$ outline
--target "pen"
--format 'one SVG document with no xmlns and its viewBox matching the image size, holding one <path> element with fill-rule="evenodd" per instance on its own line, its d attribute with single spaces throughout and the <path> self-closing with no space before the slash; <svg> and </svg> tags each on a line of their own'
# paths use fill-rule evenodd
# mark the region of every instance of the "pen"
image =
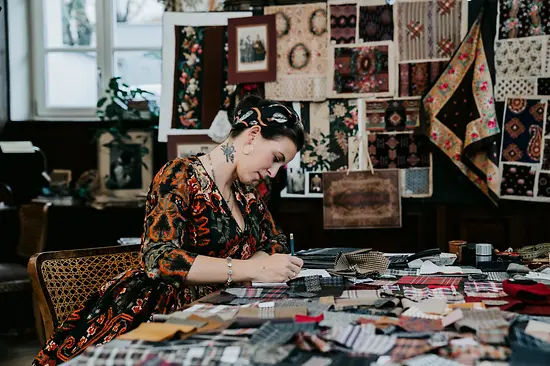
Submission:
<svg viewBox="0 0 550 366">
<path fill-rule="evenodd" d="M 291 255 L 294 256 L 294 238 L 293 233 L 290 233 L 290 243 Z"/>
</svg>

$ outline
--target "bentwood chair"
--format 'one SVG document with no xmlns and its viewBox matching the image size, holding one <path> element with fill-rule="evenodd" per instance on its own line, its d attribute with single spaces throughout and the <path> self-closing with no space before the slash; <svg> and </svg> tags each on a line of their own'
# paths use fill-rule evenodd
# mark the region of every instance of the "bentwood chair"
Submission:
<svg viewBox="0 0 550 366">
<path fill-rule="evenodd" d="M 42 318 L 45 332 L 45 339 L 48 339 L 56 327 L 60 324 L 106 282 L 127 269 L 136 268 L 140 265 L 140 245 L 125 245 L 119 246 L 46 252 L 33 255 L 29 261 L 28 272 L 31 278 L 33 289 Z"/>
</svg>

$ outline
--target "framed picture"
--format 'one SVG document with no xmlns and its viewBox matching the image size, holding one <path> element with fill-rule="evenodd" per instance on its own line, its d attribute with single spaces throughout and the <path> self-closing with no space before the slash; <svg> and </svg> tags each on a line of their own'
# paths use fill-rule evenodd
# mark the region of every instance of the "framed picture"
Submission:
<svg viewBox="0 0 550 366">
<path fill-rule="evenodd" d="M 224 62 L 227 54 L 224 50 L 224 40 L 229 18 L 251 17 L 252 12 L 206 12 L 202 13 L 180 12 L 165 12 L 163 16 L 162 63 L 162 91 L 161 95 L 158 138 L 158 142 L 167 142 L 167 136 L 175 134 L 185 134 L 191 131 L 196 131 L 201 134 L 208 128 L 219 110 L 220 104 L 225 98 L 229 88 L 218 88 L 217 91 L 203 92 L 207 84 L 221 84 L 224 78 L 225 69 Z"/>
<path fill-rule="evenodd" d="M 229 84 L 233 84 L 259 82 L 268 82 L 276 80 L 276 64 L 277 56 L 275 19 L 275 15 L 260 16 L 243 18 L 234 18 L 228 20 L 228 80 Z"/>
<path fill-rule="evenodd" d="M 208 135 L 205 134 L 201 135 L 168 135 L 168 159 L 171 160 L 177 158 L 184 158 L 201 153 L 207 154 L 215 148 L 218 144 L 211 139 Z"/>
<path fill-rule="evenodd" d="M 323 189 L 324 193 L 323 204 L 324 229 L 369 228 L 400 228 L 402 221 L 399 175 L 399 169 L 386 169 L 384 170 L 375 170 L 373 175 L 370 171 L 346 172 L 329 172 L 323 174 Z"/>
<path fill-rule="evenodd" d="M 111 134 L 105 133 L 99 138 L 98 155 L 98 172 L 100 179 L 100 189 L 102 193 L 117 197 L 122 197 L 126 198 L 133 197 L 146 193 L 152 180 L 153 175 L 152 156 L 152 132 L 145 132 L 132 131 L 128 133 L 131 139 L 121 144 L 115 143 Z"/>
</svg>

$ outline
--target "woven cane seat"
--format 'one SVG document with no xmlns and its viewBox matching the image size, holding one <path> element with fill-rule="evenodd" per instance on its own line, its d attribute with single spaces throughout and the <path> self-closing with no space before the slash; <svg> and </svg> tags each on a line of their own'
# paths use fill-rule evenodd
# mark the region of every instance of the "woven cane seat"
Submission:
<svg viewBox="0 0 550 366">
<path fill-rule="evenodd" d="M 33 288 L 37 296 L 44 323 L 47 337 L 52 333 L 55 326 L 63 321 L 103 285 L 117 275 L 131 268 L 137 268 L 140 264 L 139 251 L 140 245 L 126 245 L 121 246 L 39 253 L 31 258 L 29 265 L 29 270 L 33 284 Z"/>
</svg>

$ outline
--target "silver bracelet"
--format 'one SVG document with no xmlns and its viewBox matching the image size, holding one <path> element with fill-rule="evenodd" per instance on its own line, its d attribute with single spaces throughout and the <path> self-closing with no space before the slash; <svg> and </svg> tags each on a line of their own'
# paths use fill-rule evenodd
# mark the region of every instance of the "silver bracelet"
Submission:
<svg viewBox="0 0 550 366">
<path fill-rule="evenodd" d="M 227 257 L 227 265 L 228 269 L 227 274 L 228 278 L 227 279 L 226 286 L 230 286 L 233 280 L 232 279 L 233 270 L 232 269 L 232 259 L 231 257 Z"/>
</svg>

